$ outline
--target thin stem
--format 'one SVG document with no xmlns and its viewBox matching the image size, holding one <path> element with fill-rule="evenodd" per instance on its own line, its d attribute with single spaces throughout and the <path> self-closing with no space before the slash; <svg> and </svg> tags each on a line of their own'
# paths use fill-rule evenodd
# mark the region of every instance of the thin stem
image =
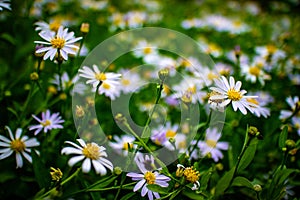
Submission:
<svg viewBox="0 0 300 200">
<path fill-rule="evenodd" d="M 18 122 L 19 125 L 21 125 L 21 121 L 25 114 L 29 103 L 33 95 L 35 87 L 33 86 L 35 86 L 35 82 L 32 82 L 30 90 L 26 100 L 24 104 L 22 113 L 20 115 Z"/>
<path fill-rule="evenodd" d="M 284 157 L 283 157 L 280 169 L 282 170 L 285 165 L 286 162 L 288 157 L 288 150 L 286 150 L 284 154 Z"/>
</svg>

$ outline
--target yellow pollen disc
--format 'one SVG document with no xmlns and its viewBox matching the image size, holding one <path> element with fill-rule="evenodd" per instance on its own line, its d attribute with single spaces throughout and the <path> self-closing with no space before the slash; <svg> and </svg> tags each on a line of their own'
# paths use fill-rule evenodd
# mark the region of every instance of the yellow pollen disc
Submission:
<svg viewBox="0 0 300 200">
<path fill-rule="evenodd" d="M 241 21 L 234 21 L 233 25 L 235 26 L 233 27 L 239 28 L 237 27 L 241 27 L 242 23 Z"/>
<path fill-rule="evenodd" d="M 179 141 L 178 147 L 181 149 L 185 149 L 186 147 L 186 141 L 181 141 L 180 143 Z"/>
<path fill-rule="evenodd" d="M 49 26 L 50 30 L 55 31 L 53 32 L 57 32 L 59 28 L 61 25 L 62 24 L 57 21 L 52 22 Z"/>
<path fill-rule="evenodd" d="M 12 140 L 10 144 L 10 147 L 13 151 L 18 152 L 23 152 L 25 150 L 25 146 L 26 147 L 24 142 L 19 139 L 15 139 L 17 140 Z"/>
<path fill-rule="evenodd" d="M 211 147 L 214 148 L 216 147 L 217 142 L 213 140 L 206 140 L 206 144 Z"/>
<path fill-rule="evenodd" d="M 166 133 L 166 137 L 170 138 L 174 138 L 176 134 L 176 132 L 172 130 L 167 130 Z"/>
<path fill-rule="evenodd" d="M 247 101 L 256 105 L 259 105 L 259 103 L 256 99 L 252 98 L 248 98 Z"/>
<path fill-rule="evenodd" d="M 214 73 L 210 72 L 209 74 L 208 72 L 207 78 L 210 80 L 212 80 L 219 77 Z"/>
<path fill-rule="evenodd" d="M 186 169 L 185 167 L 184 174 L 185 178 L 186 176 L 186 180 L 192 183 L 194 183 L 198 181 L 199 179 L 200 173 L 197 171 L 192 168 L 194 167 L 187 167 Z"/>
<path fill-rule="evenodd" d="M 123 143 L 123 148 L 124 150 L 128 150 L 128 147 L 132 148 L 133 146 L 133 144 L 126 142 Z"/>
<path fill-rule="evenodd" d="M 269 45 L 266 47 L 269 54 L 271 54 L 275 53 L 276 49 L 277 48 L 273 45 Z"/>
<path fill-rule="evenodd" d="M 229 89 L 231 90 L 228 90 L 227 94 L 229 99 L 231 99 L 233 101 L 237 101 L 241 99 L 242 97 L 242 96 L 239 91 L 235 91 L 234 89 Z"/>
<path fill-rule="evenodd" d="M 102 83 L 103 88 L 108 90 L 108 88 L 109 90 L 111 86 L 110 85 L 106 83 Z"/>
<path fill-rule="evenodd" d="M 218 51 L 220 49 L 214 44 L 209 44 L 208 47 L 208 52 Z"/>
<path fill-rule="evenodd" d="M 150 54 L 152 51 L 151 47 L 145 47 L 143 50 L 144 54 Z"/>
<path fill-rule="evenodd" d="M 97 73 L 99 74 L 95 74 L 95 78 L 100 81 L 102 81 L 106 80 L 107 77 L 106 77 L 105 73 Z"/>
<path fill-rule="evenodd" d="M 46 122 L 41 122 L 41 125 L 45 127 L 46 126 L 47 126 L 51 125 L 51 121 L 49 120 L 44 121 Z"/>
<path fill-rule="evenodd" d="M 64 46 L 66 41 L 64 41 L 66 40 L 61 38 L 55 37 L 56 38 L 52 39 L 50 43 L 51 43 L 52 47 L 56 48 L 57 49 L 62 49 Z"/>
<path fill-rule="evenodd" d="M 156 179 L 155 174 L 149 171 L 147 171 L 144 175 L 145 181 L 146 179 L 147 184 L 154 184 Z"/>
<path fill-rule="evenodd" d="M 187 89 L 187 93 L 188 92 L 192 94 L 195 94 L 196 92 L 196 85 L 192 86 L 194 87 L 190 87 Z"/>
<path fill-rule="evenodd" d="M 259 76 L 260 72 L 261 71 L 259 67 L 255 66 L 253 66 L 249 68 L 249 73 L 255 76 Z"/>
<path fill-rule="evenodd" d="M 121 81 L 123 85 L 128 86 L 130 84 L 130 80 L 126 79 L 122 79 L 122 81 Z"/>
<path fill-rule="evenodd" d="M 82 152 L 84 156 L 93 160 L 97 160 L 100 156 L 100 154 L 99 150 L 100 150 L 99 146 L 96 145 L 91 143 L 89 143 L 86 145 L 87 146 L 83 148 Z"/>
</svg>

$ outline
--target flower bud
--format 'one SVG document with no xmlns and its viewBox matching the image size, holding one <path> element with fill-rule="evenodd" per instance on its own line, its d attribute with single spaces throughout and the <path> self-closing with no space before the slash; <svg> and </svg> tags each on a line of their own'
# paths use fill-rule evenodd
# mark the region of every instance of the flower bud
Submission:
<svg viewBox="0 0 300 200">
<path fill-rule="evenodd" d="M 120 113 L 119 113 L 115 116 L 115 120 L 120 123 L 126 123 L 127 121 L 125 117 Z"/>
<path fill-rule="evenodd" d="M 80 118 L 84 116 L 85 114 L 84 108 L 80 105 L 81 106 L 77 105 L 76 106 L 76 116 Z"/>
<path fill-rule="evenodd" d="M 53 181 L 58 181 L 62 178 L 63 174 L 59 168 L 56 169 L 52 167 L 51 166 L 50 171 L 51 169 L 50 174 Z"/>
<path fill-rule="evenodd" d="M 289 139 L 287 140 L 286 140 L 285 144 L 288 149 L 290 149 L 294 148 L 296 144 L 295 145 L 295 141 Z"/>
<path fill-rule="evenodd" d="M 169 69 L 166 68 L 161 70 L 158 72 L 158 75 L 161 81 L 164 82 L 164 81 L 169 74 Z"/>
<path fill-rule="evenodd" d="M 35 81 L 39 79 L 39 77 L 38 73 L 34 72 L 30 74 L 30 79 L 33 81 Z"/>
<path fill-rule="evenodd" d="M 256 183 L 253 187 L 253 189 L 257 192 L 263 191 L 262 190 L 262 189 L 261 185 L 257 184 Z"/>
<path fill-rule="evenodd" d="M 83 34 L 87 34 L 89 31 L 89 27 L 90 27 L 89 23 L 82 23 L 81 26 L 80 30 Z"/>
<path fill-rule="evenodd" d="M 258 136 L 260 133 L 256 127 L 252 126 L 250 126 L 248 132 L 249 135 L 252 136 Z"/>
<path fill-rule="evenodd" d="M 119 175 L 122 173 L 122 169 L 119 167 L 115 167 L 113 171 L 114 174 Z"/>
</svg>

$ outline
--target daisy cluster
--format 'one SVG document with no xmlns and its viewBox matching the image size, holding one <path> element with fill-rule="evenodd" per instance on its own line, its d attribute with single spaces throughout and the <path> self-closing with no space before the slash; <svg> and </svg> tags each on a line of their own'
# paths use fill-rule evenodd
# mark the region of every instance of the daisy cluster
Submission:
<svg viewBox="0 0 300 200">
<path fill-rule="evenodd" d="M 296 1 L 212 1 L 191 0 L 188 4 L 184 1 L 132 0 L 119 1 L 97 0 L 70 0 L 66 1 L 40 0 L 18 2 L 7 0 L 0 0 L 0 46 L 1 84 L 0 156 L 1 198 L 6 199 L 151 199 L 233 199 L 237 198 L 254 199 L 298 199 L 299 180 L 300 114 L 299 86 L 300 82 L 299 15 L 296 11 L 299 6 Z M 152 34 L 150 25 L 175 30 L 167 35 Z M 95 54 L 94 49 L 112 35 L 115 39 L 113 43 Z M 184 34 L 195 42 L 195 46 L 175 41 L 177 34 Z M 122 49 L 123 45 L 129 48 L 129 52 L 110 62 L 110 56 Z M 142 33 L 143 27 L 150 33 L 133 35 L 123 34 L 136 31 Z M 179 52 L 199 52 L 180 55 L 165 49 L 175 49 Z"/>
</svg>

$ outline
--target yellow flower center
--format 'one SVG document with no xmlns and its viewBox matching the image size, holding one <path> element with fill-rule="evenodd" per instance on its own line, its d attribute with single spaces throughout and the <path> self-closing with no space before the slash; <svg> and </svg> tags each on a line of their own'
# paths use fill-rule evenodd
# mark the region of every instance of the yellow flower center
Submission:
<svg viewBox="0 0 300 200">
<path fill-rule="evenodd" d="M 106 80 L 107 77 L 106 77 L 105 73 L 97 73 L 99 74 L 95 74 L 95 78 L 100 81 L 102 81 Z"/>
<path fill-rule="evenodd" d="M 178 143 L 178 148 L 181 149 L 185 149 L 186 147 L 186 141 L 182 141 Z"/>
<path fill-rule="evenodd" d="M 256 105 L 259 105 L 259 103 L 256 99 L 252 98 L 247 98 L 247 101 Z"/>
<path fill-rule="evenodd" d="M 259 76 L 260 72 L 261 71 L 259 67 L 255 66 L 253 66 L 249 68 L 249 73 L 255 76 Z"/>
<path fill-rule="evenodd" d="M 196 94 L 197 89 L 196 86 L 196 85 L 193 86 L 188 88 L 187 91 L 187 92 L 192 94 Z"/>
<path fill-rule="evenodd" d="M 109 84 L 105 83 L 102 84 L 102 85 L 104 89 L 108 89 L 106 90 L 110 89 L 111 86 Z"/>
<path fill-rule="evenodd" d="M 210 147 L 215 148 L 217 143 L 217 141 L 213 140 L 208 140 L 210 139 L 206 140 L 206 144 Z"/>
<path fill-rule="evenodd" d="M 242 26 L 242 22 L 240 21 L 234 21 L 233 24 L 235 28 L 238 28 Z"/>
<path fill-rule="evenodd" d="M 228 90 L 227 94 L 229 99 L 231 99 L 233 101 L 237 101 L 241 99 L 242 97 L 242 96 L 239 91 L 235 91 L 234 89 L 229 89 L 231 90 Z"/>
<path fill-rule="evenodd" d="M 46 122 L 41 122 L 41 125 L 45 127 L 51 125 L 51 121 L 49 120 L 44 121 Z"/>
<path fill-rule="evenodd" d="M 133 144 L 132 143 L 124 142 L 123 144 L 123 148 L 124 150 L 128 150 L 128 148 L 132 148 L 131 149 L 133 148 Z"/>
<path fill-rule="evenodd" d="M 197 171 L 192 168 L 194 167 L 188 167 L 186 168 L 185 169 L 183 174 L 186 178 L 186 180 L 192 183 L 194 183 L 198 181 L 199 179 L 200 173 Z"/>
<path fill-rule="evenodd" d="M 147 184 L 154 184 L 156 179 L 155 174 L 149 171 L 147 171 L 144 175 L 145 181 L 146 179 Z"/>
<path fill-rule="evenodd" d="M 50 43 L 51 43 L 52 47 L 58 49 L 62 49 L 64 46 L 66 41 L 65 40 L 65 39 L 57 37 L 53 38 L 55 39 L 52 39 Z"/>
<path fill-rule="evenodd" d="M 13 151 L 18 152 L 23 152 L 25 150 L 25 146 L 26 147 L 24 142 L 19 139 L 14 139 L 16 140 L 12 140 L 10 144 L 10 147 Z"/>
<path fill-rule="evenodd" d="M 97 160 L 100 156 L 100 152 L 99 151 L 100 149 L 98 145 L 90 143 L 89 143 L 83 148 L 82 152 L 84 156 L 93 160 Z"/>
<path fill-rule="evenodd" d="M 145 47 L 143 50 L 144 54 L 150 54 L 152 51 L 151 47 Z"/>
<path fill-rule="evenodd" d="M 130 80 L 126 79 L 122 79 L 122 81 L 121 81 L 123 85 L 128 86 L 130 84 Z"/>
<path fill-rule="evenodd" d="M 266 47 L 269 54 L 274 54 L 276 50 L 276 47 L 273 45 L 269 45 Z"/>
<path fill-rule="evenodd" d="M 209 80 L 213 80 L 214 79 L 219 77 L 214 73 L 212 72 L 209 72 L 207 76 L 207 77 Z"/>
<path fill-rule="evenodd" d="M 55 20 L 57 21 L 54 21 L 50 24 L 49 25 L 50 30 L 57 32 L 59 28 L 61 25 L 62 24 L 58 22 L 60 21 Z"/>
<path fill-rule="evenodd" d="M 166 133 L 166 137 L 170 138 L 174 138 L 176 134 L 176 132 L 172 130 L 167 130 Z"/>
</svg>

